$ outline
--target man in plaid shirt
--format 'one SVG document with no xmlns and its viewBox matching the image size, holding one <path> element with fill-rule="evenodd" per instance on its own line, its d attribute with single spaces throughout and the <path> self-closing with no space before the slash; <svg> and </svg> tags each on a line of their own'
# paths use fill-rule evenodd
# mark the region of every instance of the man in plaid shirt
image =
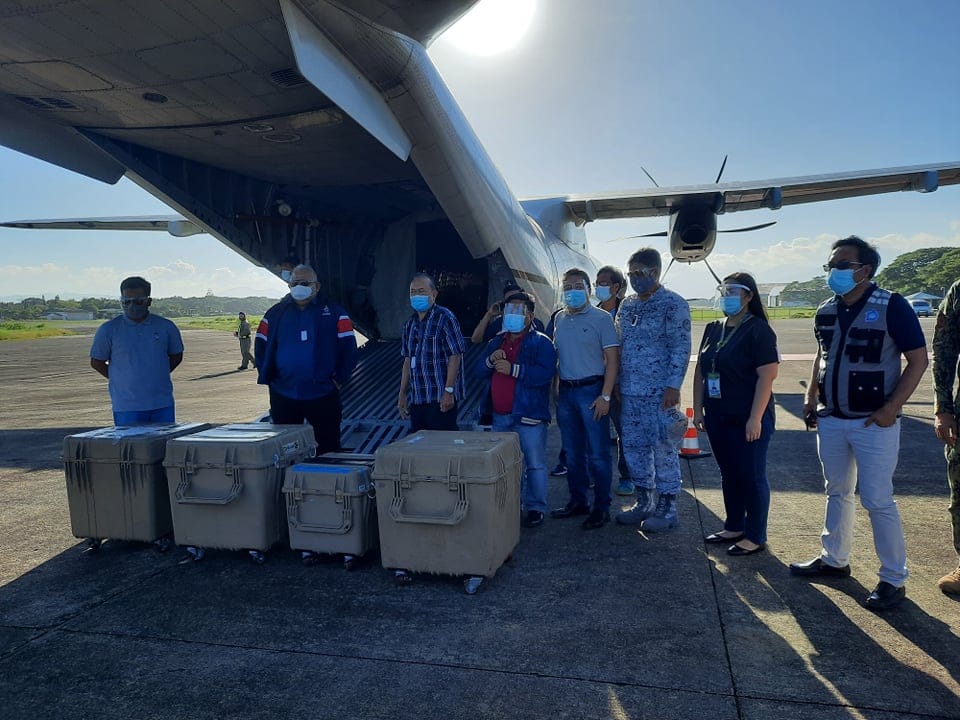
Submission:
<svg viewBox="0 0 960 720">
<path fill-rule="evenodd" d="M 455 315 L 447 308 L 436 305 L 437 289 L 433 278 L 425 273 L 416 273 L 410 283 L 410 303 L 414 312 L 404 325 L 401 350 L 403 361 L 401 384 L 398 399 L 398 408 L 401 418 L 410 418 L 410 430 L 457 430 L 457 401 L 464 397 L 465 389 L 461 363 L 465 345 L 461 329 Z"/>
</svg>

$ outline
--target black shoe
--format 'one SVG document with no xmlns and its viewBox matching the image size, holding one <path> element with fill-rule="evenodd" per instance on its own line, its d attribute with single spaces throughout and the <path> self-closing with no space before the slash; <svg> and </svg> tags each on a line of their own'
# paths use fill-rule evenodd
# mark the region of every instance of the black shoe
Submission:
<svg viewBox="0 0 960 720">
<path fill-rule="evenodd" d="M 736 544 L 730 545 L 727 550 L 727 554 L 731 556 L 745 556 L 760 552 L 764 550 L 765 546 L 761 544 L 752 549 L 748 549 Z"/>
<path fill-rule="evenodd" d="M 585 519 L 581 525 L 582 529 L 596 529 L 601 528 L 610 521 L 610 515 L 608 511 L 595 509 L 590 512 L 589 516 Z"/>
<path fill-rule="evenodd" d="M 521 526 L 528 528 L 532 528 L 540 526 L 544 521 L 544 513 L 540 511 L 534 511 L 532 510 L 527 512 L 521 521 Z"/>
<path fill-rule="evenodd" d="M 719 532 L 708 535 L 704 538 L 704 542 L 708 544 L 727 545 L 731 543 L 735 543 L 744 537 L 744 533 L 740 533 L 728 536 L 724 536 Z"/>
<path fill-rule="evenodd" d="M 558 477 L 565 476 L 568 470 L 565 464 L 559 463 L 557 465 L 550 473 L 551 476 Z"/>
<path fill-rule="evenodd" d="M 901 586 L 897 587 L 887 582 L 881 581 L 865 601 L 865 607 L 872 610 L 887 610 L 899 604 L 905 597 L 905 587 Z"/>
<path fill-rule="evenodd" d="M 590 508 L 584 505 L 575 504 L 571 501 L 566 506 L 550 511 L 550 517 L 556 519 L 564 519 L 582 515 L 586 515 L 590 513 Z"/>
<path fill-rule="evenodd" d="M 849 577 L 851 573 L 849 565 L 838 567 L 832 566 L 822 561 L 820 556 L 810 561 L 799 563 L 790 563 L 790 573 L 797 576 L 811 577 L 818 576 L 841 577 Z"/>
</svg>

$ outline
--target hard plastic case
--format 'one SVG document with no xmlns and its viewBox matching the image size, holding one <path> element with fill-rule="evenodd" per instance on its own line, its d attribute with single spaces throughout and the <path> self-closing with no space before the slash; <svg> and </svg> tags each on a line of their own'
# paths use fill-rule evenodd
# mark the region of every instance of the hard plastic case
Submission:
<svg viewBox="0 0 960 720">
<path fill-rule="evenodd" d="M 169 441 L 164 464 L 166 471 L 176 544 L 204 548 L 239 549 L 265 551 L 286 536 L 286 517 L 280 501 L 283 473 L 288 466 L 314 455 L 316 444 L 311 425 L 276 425 L 264 423 L 226 425 Z"/>
<path fill-rule="evenodd" d="M 376 491 L 382 563 L 384 567 L 418 572 L 491 577 L 511 554 L 519 539 L 520 517 L 520 484 L 522 457 L 517 435 L 512 433 L 421 431 L 377 450 L 373 475 Z"/>
<path fill-rule="evenodd" d="M 377 511 L 369 468 L 361 464 L 355 465 L 325 462 L 296 464 L 287 468 L 283 487 L 291 548 L 321 553 L 361 556 L 378 546 Z"/>
<path fill-rule="evenodd" d="M 107 538 L 151 542 L 169 534 L 173 530 L 163 462 L 167 441 L 173 438 L 198 432 L 211 426 L 201 423 L 189 423 L 104 428 L 64 437 L 62 456 L 65 468 L 66 485 L 72 532 L 75 537 L 101 540 Z"/>
</svg>

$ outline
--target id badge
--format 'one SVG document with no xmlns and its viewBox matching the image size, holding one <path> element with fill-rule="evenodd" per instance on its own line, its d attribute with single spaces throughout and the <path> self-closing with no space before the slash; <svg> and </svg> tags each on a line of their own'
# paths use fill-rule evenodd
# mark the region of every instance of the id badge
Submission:
<svg viewBox="0 0 960 720">
<path fill-rule="evenodd" d="M 416 369 L 417 361 L 416 357 L 411 357 L 410 366 L 411 370 L 415 370 Z"/>
<path fill-rule="evenodd" d="M 308 335 L 307 330 L 301 330 L 300 333 L 300 338 L 301 342 L 306 342 L 308 339 Z"/>
<path fill-rule="evenodd" d="M 713 399 L 717 399 L 721 398 L 720 381 L 720 377 L 719 373 L 707 373 L 707 388 L 709 397 Z"/>
</svg>

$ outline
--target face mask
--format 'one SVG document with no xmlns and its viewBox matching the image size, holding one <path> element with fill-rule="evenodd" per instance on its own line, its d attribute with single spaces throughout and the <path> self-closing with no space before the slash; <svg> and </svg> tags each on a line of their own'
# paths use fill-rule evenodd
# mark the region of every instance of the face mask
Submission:
<svg viewBox="0 0 960 720">
<path fill-rule="evenodd" d="M 517 314 L 508 314 L 503 316 L 503 327 L 507 332 L 514 333 L 522 332 L 525 326 L 525 316 Z"/>
<path fill-rule="evenodd" d="M 125 309 L 125 313 L 128 318 L 132 320 L 137 321 L 144 319 L 147 315 L 149 311 L 147 305 L 139 305 L 134 303 L 129 305 Z"/>
<path fill-rule="evenodd" d="M 657 281 L 655 276 L 647 276 L 631 276 L 630 283 L 634 291 L 641 295 L 648 293 L 655 285 Z"/>
<path fill-rule="evenodd" d="M 608 301 L 611 297 L 611 292 L 609 286 L 600 286 L 598 285 L 595 292 L 597 297 L 600 302 L 604 302 Z"/>
<path fill-rule="evenodd" d="M 574 309 L 583 307 L 587 301 L 587 295 L 585 291 L 581 289 L 575 289 L 573 290 L 567 290 L 563 292 L 564 302 L 567 307 Z"/>
<path fill-rule="evenodd" d="M 290 289 L 290 294 L 294 300 L 300 301 L 304 301 L 310 298 L 313 294 L 312 288 L 308 286 L 296 285 Z"/>
<path fill-rule="evenodd" d="M 413 310 L 420 312 L 424 312 L 430 308 L 431 301 L 429 297 L 424 295 L 414 295 L 410 297 L 410 303 Z"/>
<path fill-rule="evenodd" d="M 283 269 L 280 274 L 281 278 L 285 283 L 289 283 L 292 276 L 292 270 Z"/>
<path fill-rule="evenodd" d="M 738 296 L 725 296 L 720 298 L 720 306 L 723 313 L 728 316 L 732 316 L 737 314 L 741 310 L 742 304 L 741 298 Z"/>
<path fill-rule="evenodd" d="M 854 289 L 858 284 L 854 279 L 854 269 L 848 269 L 842 270 L 833 268 L 829 271 L 828 280 L 828 285 L 832 291 L 839 295 L 845 295 Z"/>
</svg>

